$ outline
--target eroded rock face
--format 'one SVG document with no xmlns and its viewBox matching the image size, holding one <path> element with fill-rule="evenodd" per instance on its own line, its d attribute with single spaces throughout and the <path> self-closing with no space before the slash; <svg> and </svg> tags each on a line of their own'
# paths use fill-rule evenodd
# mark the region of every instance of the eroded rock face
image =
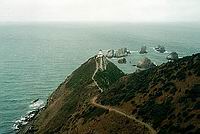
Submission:
<svg viewBox="0 0 200 134">
<path fill-rule="evenodd" d="M 157 51 L 161 53 L 164 53 L 166 51 L 164 46 L 159 45 L 154 49 Z"/>
<path fill-rule="evenodd" d="M 169 60 L 178 60 L 178 54 L 175 52 L 173 52 L 169 54 L 166 58 Z"/>
<path fill-rule="evenodd" d="M 146 69 L 151 68 L 156 66 L 151 60 L 145 57 L 146 58 L 144 58 L 138 62 L 137 67 L 142 69 Z"/>
</svg>

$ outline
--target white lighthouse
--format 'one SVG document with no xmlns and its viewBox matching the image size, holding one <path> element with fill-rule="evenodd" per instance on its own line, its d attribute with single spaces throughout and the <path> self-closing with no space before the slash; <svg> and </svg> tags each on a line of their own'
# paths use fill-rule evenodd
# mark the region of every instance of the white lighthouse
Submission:
<svg viewBox="0 0 200 134">
<path fill-rule="evenodd" d="M 107 63 L 106 58 L 103 53 L 102 50 L 99 50 L 99 51 L 96 57 L 97 65 L 98 69 L 100 69 L 102 71 L 106 70 Z"/>
</svg>

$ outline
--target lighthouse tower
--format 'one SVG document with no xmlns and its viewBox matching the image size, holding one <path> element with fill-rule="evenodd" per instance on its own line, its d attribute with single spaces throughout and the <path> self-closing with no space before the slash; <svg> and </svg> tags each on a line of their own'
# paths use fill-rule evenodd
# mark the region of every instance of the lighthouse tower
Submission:
<svg viewBox="0 0 200 134">
<path fill-rule="evenodd" d="M 103 53 L 102 50 L 99 50 L 99 51 L 96 57 L 97 65 L 98 69 L 102 71 L 106 70 L 107 63 L 106 58 Z"/>
</svg>

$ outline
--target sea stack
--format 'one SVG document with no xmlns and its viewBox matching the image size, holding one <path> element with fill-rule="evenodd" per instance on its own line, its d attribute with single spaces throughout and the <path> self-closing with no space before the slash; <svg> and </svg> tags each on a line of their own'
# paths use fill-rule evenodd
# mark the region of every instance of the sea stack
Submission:
<svg viewBox="0 0 200 134">
<path fill-rule="evenodd" d="M 138 53 L 143 54 L 147 53 L 146 48 L 146 46 L 142 46 L 140 52 Z"/>
<path fill-rule="evenodd" d="M 129 56 L 127 55 L 130 54 L 130 51 L 126 48 L 122 48 L 118 49 L 115 53 L 115 57 L 117 58 Z"/>
<path fill-rule="evenodd" d="M 107 51 L 106 56 L 106 57 L 111 58 L 113 58 L 115 54 L 114 50 L 112 49 L 111 49 Z"/>
<path fill-rule="evenodd" d="M 126 48 L 121 48 L 117 50 L 115 50 L 111 49 L 107 51 L 106 56 L 106 57 L 111 58 L 119 58 L 129 56 L 127 55 L 131 54 L 129 50 Z"/>
<path fill-rule="evenodd" d="M 151 68 L 156 66 L 151 60 L 146 57 L 144 58 L 138 62 L 138 64 L 136 66 L 141 69 L 146 69 Z"/>
<path fill-rule="evenodd" d="M 164 53 L 166 51 L 164 46 L 159 45 L 154 49 L 157 51 L 161 53 Z"/>
<path fill-rule="evenodd" d="M 127 60 L 126 62 L 126 58 L 122 58 L 118 60 L 118 63 L 121 64 L 126 64 Z"/>
<path fill-rule="evenodd" d="M 178 54 L 175 52 L 170 53 L 167 57 L 166 56 L 167 60 L 171 60 L 173 60 L 171 61 L 178 60 Z"/>
</svg>

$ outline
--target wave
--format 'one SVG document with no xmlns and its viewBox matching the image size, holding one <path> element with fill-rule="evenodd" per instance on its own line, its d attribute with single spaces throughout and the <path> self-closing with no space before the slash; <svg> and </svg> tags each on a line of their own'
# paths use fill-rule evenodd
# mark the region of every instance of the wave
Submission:
<svg viewBox="0 0 200 134">
<path fill-rule="evenodd" d="M 134 53 L 138 53 L 140 51 L 136 50 L 132 50 L 129 52 Z"/>
<path fill-rule="evenodd" d="M 161 52 L 157 51 L 155 47 L 151 47 L 155 52 L 159 53 Z M 168 54 L 172 52 L 166 50 L 164 53 Z"/>
<path fill-rule="evenodd" d="M 29 106 L 30 109 L 42 109 L 40 108 L 44 107 L 44 101 L 40 100 L 36 100 L 38 101 L 34 102 L 31 104 Z"/>
<path fill-rule="evenodd" d="M 20 127 L 24 126 L 25 125 L 31 120 L 35 117 L 35 116 L 40 110 L 40 109 L 44 108 L 45 104 L 45 102 L 43 100 L 37 99 L 33 101 L 32 101 L 30 105 L 29 106 L 30 110 L 26 112 L 28 113 L 25 114 L 25 116 L 23 116 L 19 119 L 15 121 L 14 122 L 13 127 L 12 125 L 12 129 L 16 131 L 20 129 Z"/>
</svg>

